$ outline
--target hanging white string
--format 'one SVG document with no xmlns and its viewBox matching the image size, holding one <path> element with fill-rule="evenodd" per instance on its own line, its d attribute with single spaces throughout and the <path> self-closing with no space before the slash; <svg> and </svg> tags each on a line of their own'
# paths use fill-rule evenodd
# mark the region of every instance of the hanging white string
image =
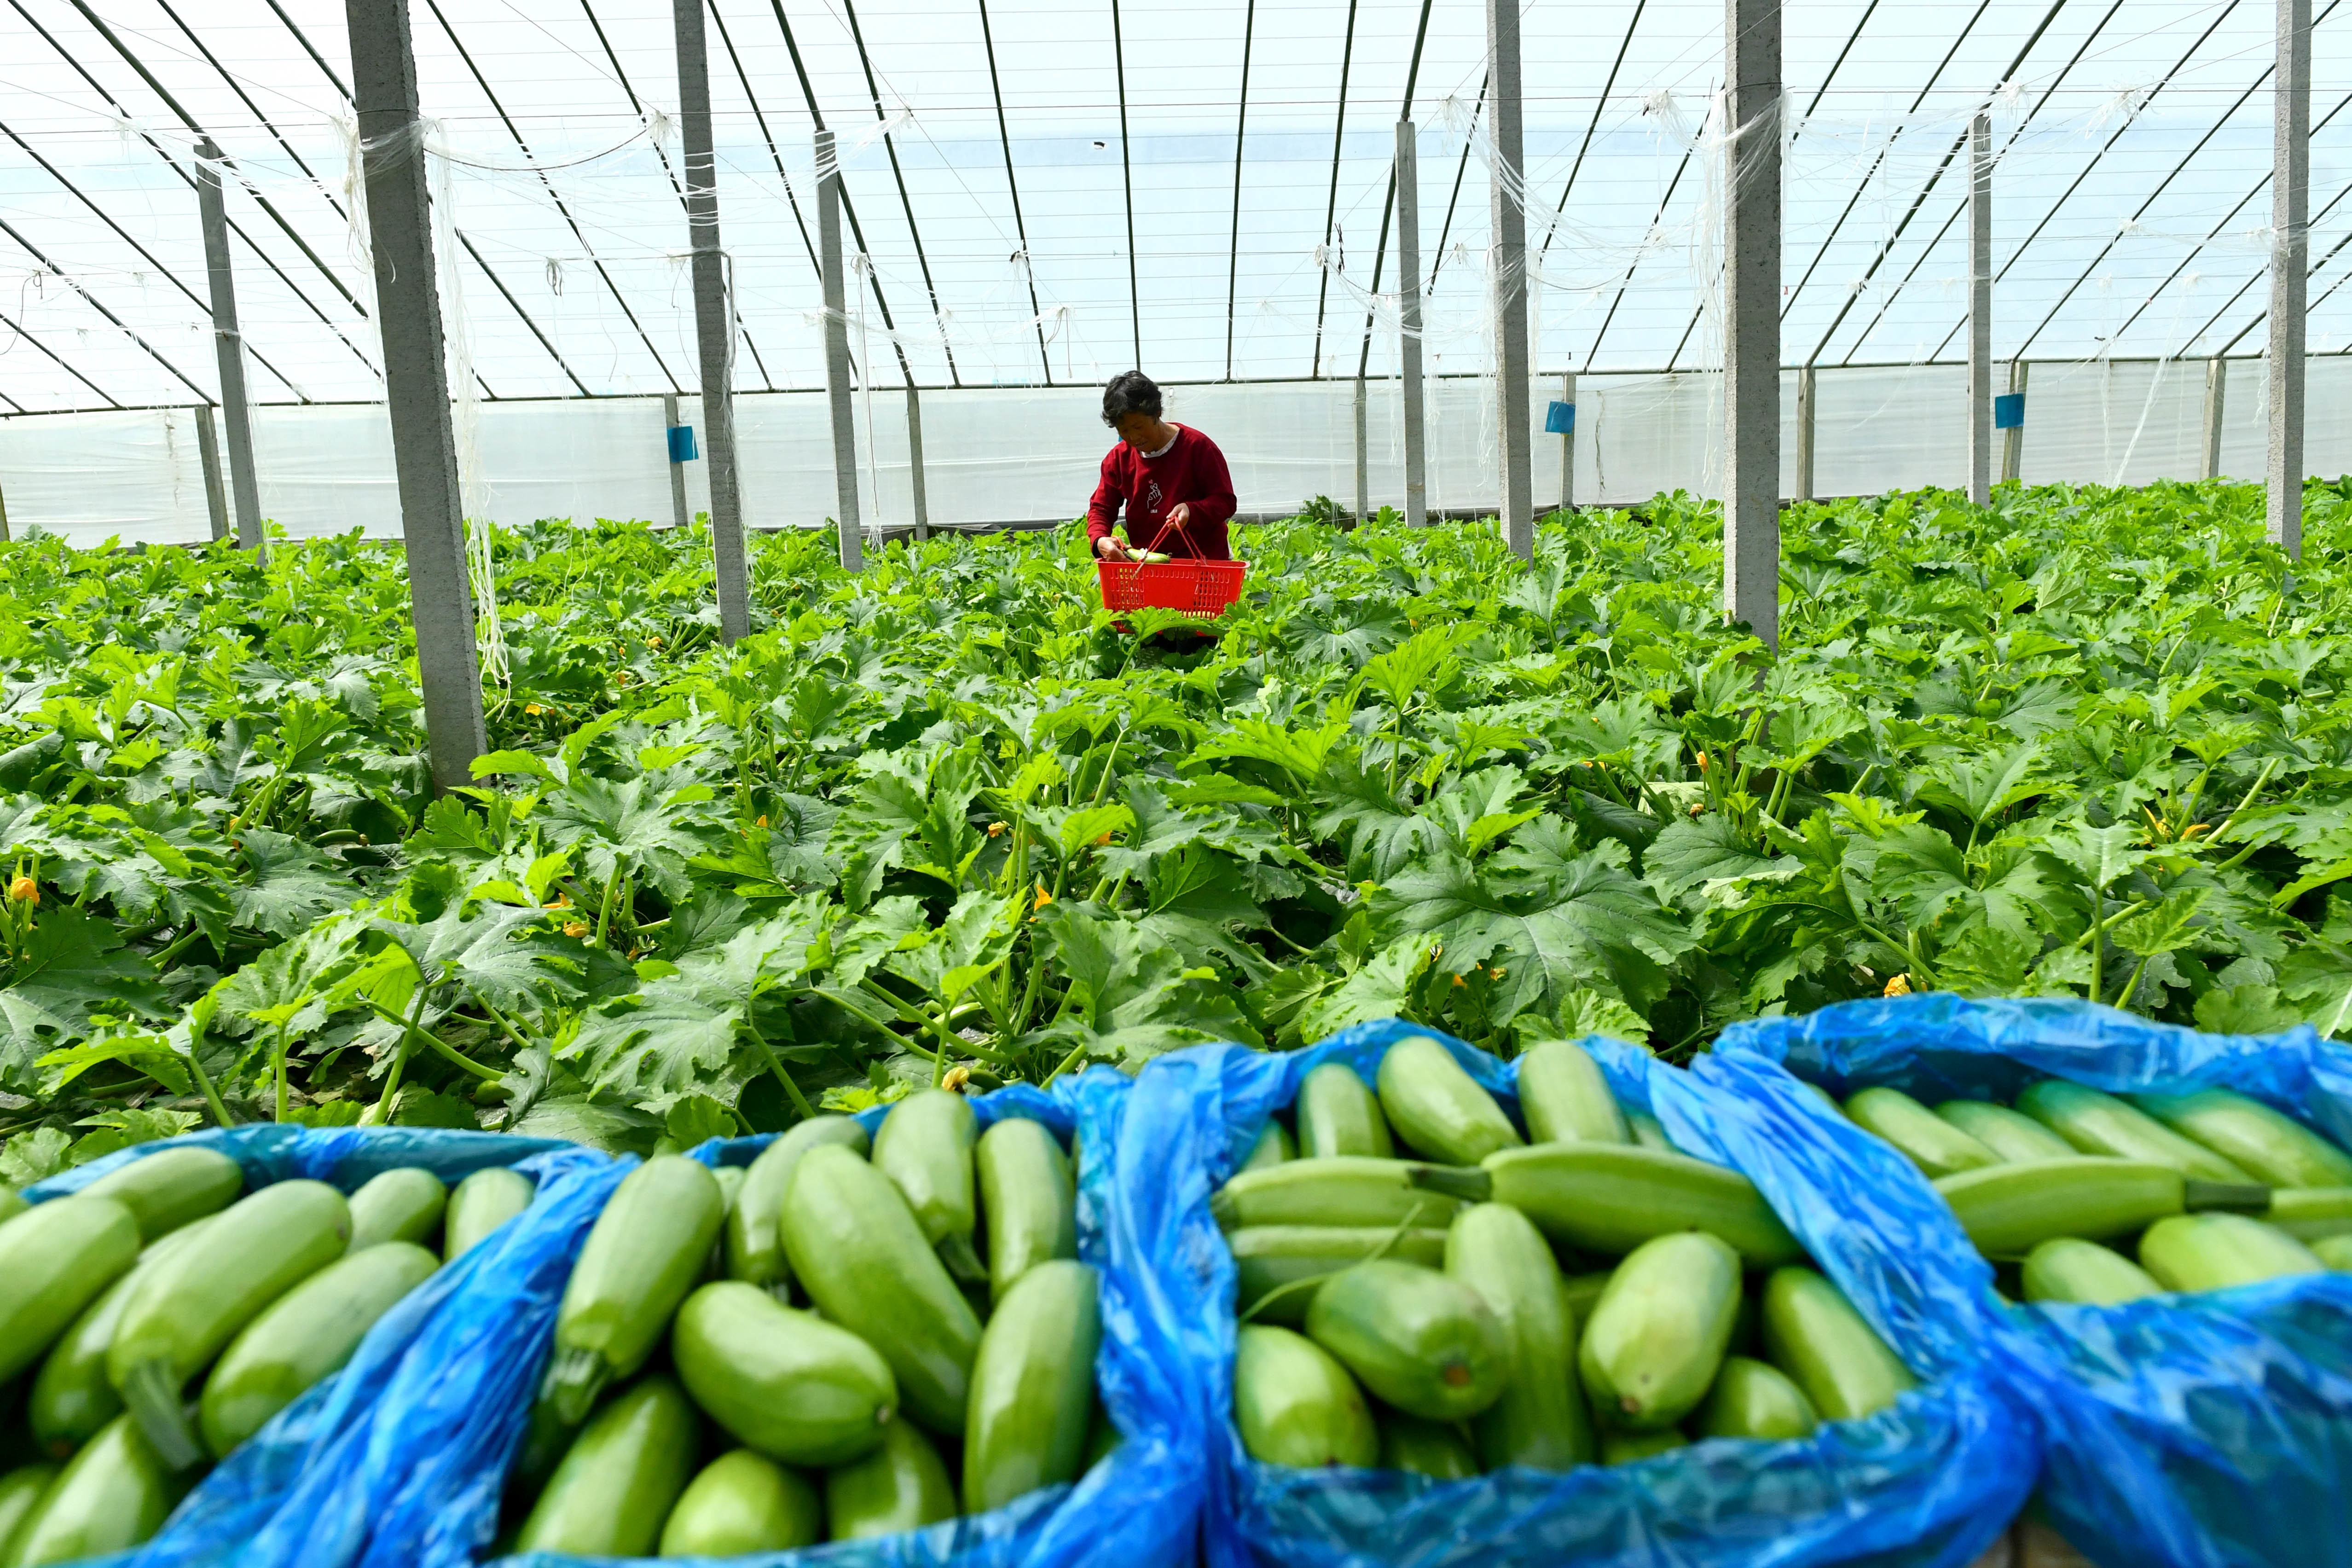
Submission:
<svg viewBox="0 0 2352 1568">
<path fill-rule="evenodd" d="M 881 497 L 872 404 L 872 379 L 866 323 L 866 283 L 872 266 L 870 256 L 861 251 L 853 256 L 851 266 L 856 283 L 852 291 L 856 302 L 854 324 L 857 340 L 858 386 L 861 416 L 865 426 L 865 449 L 870 501 L 860 531 L 866 539 L 878 537 L 881 528 L 880 507 Z"/>
<path fill-rule="evenodd" d="M 436 187 L 432 203 L 445 338 L 452 397 L 461 512 L 465 518 L 469 576 L 474 603 L 478 655 L 485 675 L 502 688 L 509 684 L 510 672 L 498 599 L 492 530 L 484 486 L 479 436 L 479 401 L 470 349 L 471 332 L 465 302 L 464 274 L 450 160 L 436 158 L 433 166 Z"/>
</svg>

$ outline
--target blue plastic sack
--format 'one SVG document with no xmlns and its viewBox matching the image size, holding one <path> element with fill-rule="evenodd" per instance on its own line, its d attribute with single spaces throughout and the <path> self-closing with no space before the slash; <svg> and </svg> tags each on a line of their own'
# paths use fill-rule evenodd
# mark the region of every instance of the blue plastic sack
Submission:
<svg viewBox="0 0 2352 1568">
<path fill-rule="evenodd" d="M 1866 1560 L 1878 1567 L 1958 1568 L 1988 1547 L 2019 1509 L 2037 1466 L 2031 1426 L 1985 1375 L 1977 1348 L 1961 1333 L 1918 1334 L 1901 1343 L 1924 1385 L 1866 1421 L 1828 1424 L 1805 1442 L 1708 1441 L 1627 1466 L 1552 1474 L 1516 1469 L 1454 1483 L 1410 1474 L 1334 1469 L 1316 1472 L 1258 1463 L 1242 1448 L 1232 1412 L 1234 1264 L 1209 1210 L 1210 1195 L 1241 1165 L 1274 1112 L 1291 1103 L 1307 1071 L 1328 1061 L 1347 1061 L 1370 1083 L 1388 1046 L 1415 1034 L 1442 1040 L 1475 1079 L 1516 1112 L 1516 1068 L 1429 1030 L 1390 1021 L 1354 1027 L 1310 1050 L 1278 1056 L 1227 1045 L 1194 1048 L 1154 1060 L 1139 1077 L 1126 1110 L 1118 1194 L 1127 1217 L 1113 1237 L 1155 1281 L 1150 1321 L 1138 1325 L 1206 1447 L 1207 1557 L 1212 1568 L 1277 1563 L 1309 1568 L 1562 1563 L 1612 1568 L 1802 1568 Z M 1748 1138 L 1720 1095 L 1633 1048 L 1596 1037 L 1587 1040 L 1622 1104 L 1656 1114 L 1679 1147 L 1745 1169 Z M 1763 1176 L 1759 1186 L 1833 1278 L 1892 1341 L 1888 1318 L 1916 1311 L 1941 1319 L 1937 1276 L 1927 1271 L 1904 1293 L 1853 1268 L 1842 1216 L 1801 1186 Z"/>
<path fill-rule="evenodd" d="M 520 1218 L 432 1277 L 377 1322 L 341 1372 L 308 1391 L 203 1479 L 149 1543 L 110 1561 L 162 1568 L 323 1561 L 319 1548 L 363 1528 L 369 1499 L 352 1484 L 351 1458 L 383 1410 L 383 1400 L 394 1373 L 446 1301 L 499 1264 L 524 1226 Z M 512 1165 L 540 1184 L 531 1216 L 562 1195 L 582 1168 L 607 1164 L 604 1157 L 560 1142 L 455 1130 L 404 1127 L 316 1129 L 271 1124 L 207 1131 L 135 1145 L 37 1184 L 24 1195 L 36 1203 L 71 1195 L 115 1170 L 167 1149 L 194 1145 L 215 1148 L 239 1161 L 251 1189 L 294 1177 L 323 1180 L 348 1193 L 386 1169 L 419 1166 L 451 1185 L 479 1169 Z"/>
<path fill-rule="evenodd" d="M 1174 1568 L 1192 1560 L 1200 1492 L 1196 1448 L 1189 1448 L 1129 1326 L 1145 1309 L 1138 1297 L 1145 1283 L 1118 1269 L 1106 1242 L 1112 1162 L 1129 1079 L 1102 1068 L 1045 1090 L 1014 1084 L 971 1101 L 982 1131 L 1008 1115 L 1040 1121 L 1066 1141 L 1076 1135 L 1081 1152 L 1077 1202 L 1080 1257 L 1100 1271 L 1103 1339 L 1096 1367 L 1101 1396 L 1124 1441 L 1074 1485 L 1041 1489 L 1002 1509 L 885 1539 L 725 1559 L 736 1568 L 1066 1568 L 1087 1563 L 1116 1563 L 1120 1568 Z M 520 1437 L 529 1401 L 527 1391 L 512 1404 L 509 1437 L 496 1464 L 478 1472 L 483 1487 L 464 1499 L 473 1544 L 486 1543 L 495 1524 L 499 1489 Z M 461 1529 L 402 1555 L 371 1554 L 367 1563 L 457 1568 L 474 1560 L 458 1547 Z M 712 1167 L 749 1164 L 773 1135 L 710 1141 L 691 1153 Z M 554 1307 L 563 1287 L 560 1270 L 543 1315 L 535 1314 L 528 1358 L 533 1385 L 552 1337 Z M 500 1568 L 580 1568 L 640 1560 L 581 1558 L 530 1552 L 499 1560 Z M 877 1131 L 887 1107 L 860 1113 L 869 1132 Z"/>
<path fill-rule="evenodd" d="M 2003 1377 L 2043 1418 L 2048 1469 L 2041 1498 L 2053 1525 L 2080 1550 L 2103 1563 L 2232 1568 L 2252 1564 L 2352 1565 L 2352 1275 L 2306 1276 L 2195 1296 L 2168 1296 L 2108 1308 L 2052 1304 L 2006 1308 L 1990 1294 L 1990 1274 L 1938 1201 L 1940 1241 L 1918 1226 L 1894 1238 L 1896 1249 L 1946 1255 L 1954 1277 L 1977 1295 Z M 1697 1074 L 1775 1105 L 1780 1130 L 1794 1141 L 1839 1120 L 1805 1096 L 1769 1088 L 1770 1061 L 1836 1093 L 1883 1083 L 1933 1103 L 1952 1097 L 2009 1099 L 2028 1082 L 2054 1075 L 2115 1092 L 2235 1089 L 2352 1145 L 2352 1052 L 2304 1027 L 2270 1038 L 2205 1035 L 2067 998 L 1974 1002 L 1940 992 L 1734 1026 Z M 1890 1148 L 1864 1184 L 1832 1169 L 1816 1173 L 1855 1201 L 1911 1209 L 1927 1182 Z M 1843 1143 L 1878 1141 L 1843 1124 Z"/>
</svg>

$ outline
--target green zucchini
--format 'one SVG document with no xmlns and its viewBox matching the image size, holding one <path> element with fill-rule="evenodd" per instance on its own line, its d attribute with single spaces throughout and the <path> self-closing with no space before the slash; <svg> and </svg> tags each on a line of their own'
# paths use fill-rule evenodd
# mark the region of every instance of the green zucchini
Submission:
<svg viewBox="0 0 2352 1568">
<path fill-rule="evenodd" d="M 2207 1213 L 2172 1217 L 2150 1226 L 2138 1244 L 2139 1263 L 2167 1291 L 2195 1292 L 2227 1288 L 2294 1274 L 2325 1272 L 2327 1265 L 2299 1240 L 2258 1219 L 2239 1214 Z"/>
<path fill-rule="evenodd" d="M 1740 1355 L 1727 1355 L 1707 1396 L 1693 1418 L 1693 1428 L 1701 1437 L 1726 1437 L 1776 1441 L 1800 1440 L 1812 1435 L 1820 1417 L 1801 1388 L 1782 1372 L 1767 1363 Z"/>
<path fill-rule="evenodd" d="M 2002 1159 L 1993 1149 L 1941 1118 L 1907 1094 L 1889 1087 L 1870 1087 L 1858 1092 L 1848 1098 L 1843 1110 L 1855 1124 L 1889 1143 L 1932 1178 L 2000 1164 Z"/>
<path fill-rule="evenodd" d="M 0 1182 L 0 1225 L 26 1210 L 30 1206 L 27 1200 L 13 1186 L 4 1182 Z M 5 1537 L 0 1537 L 0 1545 L 5 1545 Z"/>
<path fill-rule="evenodd" d="M 1601 1440 L 1600 1463 L 1612 1467 L 1633 1463 L 1689 1446 L 1689 1439 L 1676 1428 L 1667 1427 L 1650 1431 L 1603 1430 Z"/>
<path fill-rule="evenodd" d="M 2292 1118 L 2254 1099 L 2225 1089 L 2209 1089 L 2183 1095 L 2140 1094 L 2130 1097 L 2134 1104 L 2170 1128 L 2243 1168 L 2256 1179 L 2278 1187 L 2352 1187 L 2352 1155 Z"/>
<path fill-rule="evenodd" d="M 1264 1225 L 1234 1231 L 1226 1238 L 1236 1261 L 1236 1311 L 1255 1321 L 1303 1325 L 1315 1287 L 1323 1279 L 1354 1264 L 1376 1258 L 1390 1258 L 1432 1269 L 1444 1265 L 1447 1231 L 1434 1228 L 1339 1228 Z"/>
<path fill-rule="evenodd" d="M 58 1465 L 35 1462 L 14 1469 L 0 1476 L 0 1565 L 12 1562 L 12 1545 L 26 1523 L 36 1516 L 41 1501 L 60 1471 Z"/>
<path fill-rule="evenodd" d="M 1462 1420 L 1479 1415 L 1497 1401 L 1509 1369 L 1509 1347 L 1501 1324 L 1475 1291 L 1444 1273 L 1399 1261 L 1379 1260 L 1351 1266 L 1318 1287 L 1308 1310 L 1307 1335 L 1347 1367 L 1373 1395 L 1398 1409 L 1432 1420 Z"/>
<path fill-rule="evenodd" d="M 824 1537 L 820 1493 L 808 1479 L 749 1449 L 738 1448 L 722 1455 L 696 1474 L 671 1510 L 659 1538 L 658 1550 L 663 1557 L 723 1557 L 789 1550 L 818 1544 Z"/>
<path fill-rule="evenodd" d="M 1083 1471 L 1088 1426 L 1095 1396 L 1095 1361 L 1100 1336 L 1098 1281 L 1095 1270 L 1070 1260 L 1049 1260 L 1034 1266 L 1000 1301 L 983 1333 L 972 1371 L 962 1462 L 962 1497 L 966 1513 L 991 1511 L 1041 1487 L 1075 1480 Z"/>
<path fill-rule="evenodd" d="M 648 1554 L 658 1543 L 666 1521 L 695 1471 L 699 1433 L 695 1408 L 675 1380 L 658 1374 L 646 1376 L 617 1393 L 585 1426 L 570 1446 L 516 1535 L 515 1553 L 544 1552 L 590 1556 L 635 1557 Z"/>
<path fill-rule="evenodd" d="M 1704 1399 L 1724 1359 L 1738 1313 L 1741 1282 L 1740 1257 L 1727 1244 L 1710 1234 L 1686 1232 L 1655 1238 L 1634 1250 L 1616 1270 L 1585 1327 L 1578 1356 L 1580 1380 L 1595 1413 L 1609 1429 L 1648 1432 L 1676 1424 Z"/>
<path fill-rule="evenodd" d="M 1769 1267 L 1801 1257 L 1801 1248 L 1746 1176 L 1678 1153 L 1629 1145 L 1579 1143 L 1545 1145 L 1493 1155 L 1483 1165 L 1492 1180 L 1491 1197 L 1521 1209 L 1552 1240 L 1591 1251 L 1623 1255 L 1655 1237 L 1687 1230 L 1705 1230 L 1731 1245 L 1751 1267 Z"/>
<path fill-rule="evenodd" d="M 1455 1166 L 1474 1166 L 1496 1150 L 1521 1146 L 1525 1143 L 1494 1097 L 1473 1079 L 1442 1043 L 1427 1036 L 1413 1036 L 1393 1044 L 1383 1057 L 1378 1073 L 1378 1099 L 1391 1127 L 1413 1149 L 1429 1158 Z"/>
<path fill-rule="evenodd" d="M 2352 1272 L 2352 1235 L 2340 1235 L 2323 1238 L 2309 1244 L 2314 1254 L 2332 1271 Z"/>
<path fill-rule="evenodd" d="M 1470 1479 L 1482 1472 L 1477 1459 L 1454 1426 L 1425 1420 L 1396 1411 L 1383 1411 L 1376 1419 L 1379 1439 L 1378 1463 L 1381 1469 L 1423 1474 L 1443 1480 Z"/>
<path fill-rule="evenodd" d="M 1117 1449 L 1123 1439 L 1123 1436 L 1110 1417 L 1098 1396 L 1091 1411 L 1084 1469 L 1088 1471 Z"/>
<path fill-rule="evenodd" d="M 142 1244 L 132 1211 L 116 1200 L 76 1197 L 42 1203 L 0 1225 L 0 1385 L 39 1359 L 76 1318 L 135 1263 Z"/>
<path fill-rule="evenodd" d="M 361 1186 L 350 1197 L 352 1231 L 349 1250 L 355 1252 L 393 1240 L 425 1246 L 441 1223 L 449 1195 L 444 1184 L 430 1172 L 419 1167 L 402 1167 L 383 1172 Z"/>
<path fill-rule="evenodd" d="M 46 1451 L 63 1460 L 122 1411 L 122 1402 L 107 1375 L 107 1353 L 132 1285 L 142 1273 L 204 1233 L 209 1218 L 178 1228 L 142 1253 L 131 1270 L 116 1281 L 72 1322 L 44 1359 L 28 1394 L 27 1413 L 33 1436 Z"/>
<path fill-rule="evenodd" d="M 492 1167 L 472 1173 L 461 1180 L 449 1195 L 444 1223 L 444 1261 L 453 1261 L 529 1207 L 536 1194 L 531 1179 L 506 1167 Z"/>
<path fill-rule="evenodd" d="M 1538 1143 L 1580 1141 L 1625 1145 L 1633 1142 L 1633 1133 L 1597 1061 L 1580 1045 L 1565 1040 L 1538 1042 L 1518 1060 L 1517 1092 L 1531 1141 Z"/>
<path fill-rule="evenodd" d="M 868 1134 L 861 1124 L 847 1115 L 820 1115 L 797 1124 L 762 1149 L 748 1169 L 744 1185 L 728 1213 L 724 1232 L 729 1278 L 781 1292 L 787 1287 L 791 1270 L 781 1242 L 780 1220 L 793 1174 L 804 1153 L 823 1144 L 842 1144 L 863 1156 L 868 1149 Z"/>
<path fill-rule="evenodd" d="M 184 1225 L 225 1208 L 245 1191 L 245 1175 L 236 1160 L 215 1149 L 194 1145 L 174 1145 L 159 1149 L 89 1184 L 77 1196 L 112 1199 L 128 1207 L 138 1226 L 142 1245 L 151 1243 Z"/>
<path fill-rule="evenodd" d="M 971 1371 L 981 1336 L 980 1321 L 933 1249 L 899 1191 L 883 1174 L 848 1147 L 829 1144 L 811 1150 L 800 1160 L 782 1214 L 782 1234 L 794 1275 L 826 1318 L 865 1339 L 881 1352 L 896 1375 L 903 1412 L 944 1437 L 962 1437 Z"/>
<path fill-rule="evenodd" d="M 1602 1270 L 1562 1276 L 1559 1292 L 1563 1309 L 1568 1318 L 1570 1344 L 1580 1343 L 1585 1324 L 1589 1322 L 1591 1311 L 1607 1287 L 1612 1271 Z"/>
<path fill-rule="evenodd" d="M 214 1458 L 223 1458 L 307 1389 L 342 1366 L 377 1320 L 436 1270 L 438 1259 L 414 1242 L 392 1240 L 344 1257 L 296 1285 L 253 1319 L 224 1353 L 205 1380 L 199 1406 L 201 1432 Z"/>
<path fill-rule="evenodd" d="M 699 1407 L 740 1443 L 781 1463 L 814 1467 L 845 1463 L 873 1451 L 895 1413 L 898 1390 L 883 1355 L 847 1329 L 779 1302 L 771 1292 L 743 1282 L 729 1281 L 703 1285 L 679 1306 L 672 1336 L 672 1356 L 678 1376 Z"/>
<path fill-rule="evenodd" d="M 1377 1094 L 1348 1063 L 1328 1061 L 1307 1073 L 1301 1081 L 1294 1113 L 1298 1129 L 1297 1141 L 1300 1156 L 1311 1158 L 1349 1155 L 1389 1157 L 1394 1154 L 1393 1140 Z"/>
<path fill-rule="evenodd" d="M 2259 1217 L 2308 1244 L 2329 1236 L 2352 1235 L 2352 1186 L 2301 1188 L 2281 1187 L 2272 1189 L 2270 1205 Z"/>
<path fill-rule="evenodd" d="M 1278 1119 L 1269 1119 L 1240 1167 L 1242 1171 L 1256 1170 L 1281 1164 L 1297 1156 L 1289 1130 Z"/>
<path fill-rule="evenodd" d="M 1473 1207 L 1458 1217 L 1445 1238 L 1444 1271 L 1476 1292 L 1503 1329 L 1508 1374 L 1497 1401 L 1475 1421 L 1477 1455 L 1489 1469 L 1514 1465 L 1561 1472 L 1591 1461 L 1594 1453 L 1592 1426 L 1576 1375 L 1576 1338 L 1561 1297 L 1559 1272 L 1546 1240 L 1525 1216 L 1508 1206 L 1489 1203 Z"/>
<path fill-rule="evenodd" d="M 970 1283 L 986 1283 L 989 1277 L 973 1247 L 977 1213 L 973 1152 L 977 1135 L 976 1117 L 969 1102 L 958 1092 L 927 1088 L 914 1091 L 891 1109 L 876 1136 L 871 1165 L 897 1186 L 924 1234 L 956 1279 Z"/>
<path fill-rule="evenodd" d="M 2068 1081 L 2053 1079 L 2032 1084 L 2018 1096 L 2017 1108 L 2042 1122 L 2084 1154 L 2154 1162 L 2168 1166 L 2187 1177 L 2218 1182 L 2246 1183 L 2254 1179 L 2242 1166 L 2174 1131 L 2121 1099 Z"/>
<path fill-rule="evenodd" d="M 1991 1150 L 2003 1163 L 2074 1156 L 2074 1147 L 2038 1121 L 2008 1107 L 1973 1100 L 1949 1100 L 1937 1106 L 1935 1114 Z"/>
<path fill-rule="evenodd" d="M 865 1458 L 825 1472 L 824 1494 L 830 1540 L 838 1542 L 895 1535 L 956 1516 L 956 1490 L 933 1443 L 912 1423 L 896 1420 L 885 1428 L 882 1446 Z"/>
<path fill-rule="evenodd" d="M 1070 1162 L 1052 1133 L 1040 1123 L 1023 1117 L 1005 1117 L 979 1139 L 974 1158 L 985 1230 L 991 1300 L 1001 1303 L 1011 1286 L 1032 1268 L 1048 1260 L 1075 1259 L 1077 1253 L 1075 1189 Z"/>
<path fill-rule="evenodd" d="M 204 1457 L 204 1448 L 183 1404 L 183 1389 L 251 1322 L 288 1291 L 343 1255 L 350 1233 L 350 1210 L 341 1194 L 321 1182 L 296 1178 L 264 1187 L 215 1216 L 194 1242 L 142 1271 L 126 1301 L 108 1352 L 108 1376 L 160 1458 L 173 1470 L 185 1469 Z"/>
<path fill-rule="evenodd" d="M 1761 1316 L 1761 1337 L 1767 1359 L 1794 1381 L 1821 1416 L 1832 1421 L 1863 1417 L 1891 1405 L 1916 1383 L 1912 1374 L 1829 1280 L 1808 1267 L 1790 1266 L 1775 1270 L 1766 1281 Z"/>
<path fill-rule="evenodd" d="M 679 1304 L 698 1281 L 723 1220 L 722 1189 L 708 1167 L 690 1158 L 671 1155 L 651 1157 L 620 1183 L 588 1234 L 570 1276 L 557 1315 L 552 1350 L 540 1393 L 559 1426 L 572 1427 L 583 1420 L 606 1385 L 634 1375 L 661 1342 Z"/>
<path fill-rule="evenodd" d="M 1635 1144 L 1641 1147 L 1666 1153 L 1678 1153 L 1660 1120 L 1651 1113 L 1635 1111 L 1627 1113 L 1628 1125 Z"/>
<path fill-rule="evenodd" d="M 2177 1169 L 2158 1162 L 2089 1155 L 2009 1163 L 1938 1179 L 1934 1183 L 1980 1253 L 1996 1260 L 2021 1258 L 2043 1240 L 2062 1237 L 2105 1241 L 2126 1235 L 2190 1207 L 2266 1207 L 2271 1194 L 2257 1185 L 2189 1182 Z"/>
<path fill-rule="evenodd" d="M 1317 1159 L 1303 1158 L 1235 1176 L 1211 1197 L 1212 1214 L 1225 1231 L 1257 1226 L 1393 1227 L 1402 1224 L 1443 1228 L 1462 1208 L 1464 1196 L 1484 1197 L 1488 1183 L 1482 1174 L 1370 1156 L 1339 1156 Z"/>
<path fill-rule="evenodd" d="M 2021 1273 L 2024 1301 L 2111 1305 L 2161 1293 L 2162 1287 L 2140 1267 L 2101 1243 L 2070 1238 L 2053 1238 L 2034 1247 L 2025 1257 Z"/>
<path fill-rule="evenodd" d="M 1245 1323 L 1238 1330 L 1234 1373 L 1234 1413 L 1245 1451 L 1261 1462 L 1309 1469 L 1333 1464 L 1369 1468 L 1378 1463 L 1379 1443 L 1373 1419 L 1361 1390 L 1342 1364 L 1307 1337 L 1283 1328 Z"/>
<path fill-rule="evenodd" d="M 75 1455 L 46 1490 L 35 1511 L 24 1520 L 12 1543 L 8 1568 L 32 1568 L 110 1554 L 143 1543 L 162 1526 L 180 1493 L 170 1471 L 150 1446 L 131 1416 L 117 1416 Z"/>
</svg>

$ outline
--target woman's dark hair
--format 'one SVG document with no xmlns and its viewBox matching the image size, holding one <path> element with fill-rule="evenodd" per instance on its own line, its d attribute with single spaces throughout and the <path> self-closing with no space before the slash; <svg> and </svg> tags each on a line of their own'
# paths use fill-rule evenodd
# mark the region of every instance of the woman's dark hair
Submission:
<svg viewBox="0 0 2352 1568">
<path fill-rule="evenodd" d="M 1143 413 L 1156 419 L 1161 415 L 1163 405 L 1161 393 L 1158 386 L 1139 370 L 1118 374 L 1108 382 L 1104 392 L 1102 415 L 1105 424 L 1116 429 L 1123 416 L 1133 413 Z"/>
</svg>

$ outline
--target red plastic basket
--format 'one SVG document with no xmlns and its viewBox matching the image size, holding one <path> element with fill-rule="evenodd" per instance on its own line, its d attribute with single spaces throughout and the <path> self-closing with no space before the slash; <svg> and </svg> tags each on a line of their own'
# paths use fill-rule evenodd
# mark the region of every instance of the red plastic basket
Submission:
<svg viewBox="0 0 2352 1568">
<path fill-rule="evenodd" d="M 1220 614 L 1238 599 L 1247 569 L 1245 561 L 1184 559 L 1153 563 L 1102 559 L 1097 562 L 1101 592 L 1106 609 L 1117 612 L 1160 607 L 1210 618 Z"/>
</svg>

